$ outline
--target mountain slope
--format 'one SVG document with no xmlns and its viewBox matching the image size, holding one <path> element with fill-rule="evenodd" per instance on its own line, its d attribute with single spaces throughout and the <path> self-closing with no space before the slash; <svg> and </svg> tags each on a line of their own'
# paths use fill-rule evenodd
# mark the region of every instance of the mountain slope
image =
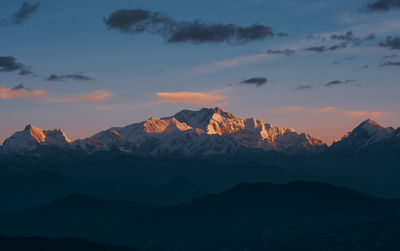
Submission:
<svg viewBox="0 0 400 251">
<path fill-rule="evenodd" d="M 122 127 L 114 127 L 100 132 L 90 137 L 71 142 L 62 130 L 58 129 L 52 130 L 43 130 L 30 125 L 26 126 L 25 130 L 17 132 L 6 140 L 0 150 L 4 154 L 31 154 L 46 146 L 46 150 L 35 155 L 46 155 L 46 151 L 51 155 L 56 150 L 84 154 L 92 154 L 96 152 L 115 152 L 156 157 L 193 158 L 215 157 L 223 155 L 230 156 L 240 153 L 251 153 L 273 151 L 289 155 L 317 154 L 327 150 L 355 152 L 375 144 L 385 142 L 396 145 L 400 145 L 400 129 L 386 128 L 371 120 L 366 120 L 328 148 L 323 142 L 306 133 L 297 133 L 294 129 L 277 127 L 256 118 L 243 119 L 236 116 L 217 107 L 218 108 L 204 108 L 198 111 L 183 110 L 170 117 L 160 118 L 151 118 L 145 121 Z"/>
<path fill-rule="evenodd" d="M 15 153 L 35 150 L 38 146 L 46 146 L 60 148 L 64 148 L 68 146 L 71 142 L 66 135 L 61 129 L 47 130 L 40 129 L 35 127 L 31 125 L 27 125 L 24 130 L 15 133 L 3 142 L 2 151 L 9 153 Z"/>
<path fill-rule="evenodd" d="M 243 119 L 236 116 L 219 108 L 204 108 L 198 111 L 183 110 L 173 116 L 159 119 L 151 118 L 146 121 L 129 125 L 124 127 L 115 127 L 98 133 L 90 137 L 72 142 L 67 137 L 60 129 L 52 130 L 44 130 L 28 125 L 24 130 L 13 135 L 4 142 L 2 149 L 2 153 L 30 153 L 42 146 L 46 146 L 65 150 L 82 152 L 89 154 L 100 151 L 117 151 L 132 154 L 141 154 L 159 157 L 172 156 L 187 158 L 194 157 L 233 154 L 245 151 L 275 151 L 287 154 L 314 153 L 323 151 L 326 147 L 324 143 L 308 134 L 298 134 L 293 129 L 276 127 L 255 118 Z"/>
<path fill-rule="evenodd" d="M 146 121 L 124 127 L 108 129 L 84 140 L 76 141 L 76 146 L 86 151 L 101 151 L 108 150 L 113 147 L 126 152 L 141 152 L 150 154 L 154 156 L 178 156 L 182 157 L 205 156 L 225 154 L 231 154 L 247 150 L 275 151 L 290 154 L 314 152 L 319 152 L 325 149 L 326 145 L 321 141 L 308 134 L 298 134 L 292 129 L 275 127 L 255 118 L 249 119 L 242 119 L 219 108 L 208 109 L 204 108 L 198 111 L 184 110 L 170 117 L 158 119 L 153 117 Z"/>
<path fill-rule="evenodd" d="M 386 141 L 396 137 L 398 133 L 399 129 L 395 130 L 393 127 L 384 128 L 374 121 L 368 119 L 362 123 L 350 132 L 345 135 L 341 140 L 335 142 L 330 148 L 334 150 L 347 151 L 358 151 L 374 144 Z"/>
</svg>

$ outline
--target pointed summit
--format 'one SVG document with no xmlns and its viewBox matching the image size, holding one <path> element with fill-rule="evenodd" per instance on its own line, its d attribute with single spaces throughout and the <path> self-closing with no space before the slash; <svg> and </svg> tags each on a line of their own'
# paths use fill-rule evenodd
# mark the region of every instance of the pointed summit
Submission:
<svg viewBox="0 0 400 251">
<path fill-rule="evenodd" d="M 361 123 L 357 128 L 361 128 L 369 131 L 373 131 L 385 129 L 376 122 L 372 120 L 368 119 L 367 120 Z"/>
<path fill-rule="evenodd" d="M 13 152 L 17 153 L 22 152 L 31 151 L 42 145 L 54 146 L 59 147 L 64 147 L 71 142 L 66 135 L 61 129 L 49 130 L 44 130 L 36 127 L 30 124 L 25 126 L 24 130 L 15 133 L 4 141 L 3 146 L 3 151 L 9 152 Z"/>
<path fill-rule="evenodd" d="M 376 122 L 372 120 L 368 119 L 365 121 L 364 121 L 351 132 L 356 132 L 360 130 L 364 130 L 365 131 L 369 134 L 373 134 L 377 133 L 382 132 L 381 134 L 390 134 L 395 130 L 391 127 L 385 128 L 380 125 Z"/>
<path fill-rule="evenodd" d="M 141 149 L 145 152 L 150 152 L 156 155 L 160 153 L 167 154 L 175 151 L 184 156 L 190 156 L 195 153 L 220 154 L 236 151 L 242 148 L 263 150 L 268 151 L 273 150 L 290 154 L 301 152 L 319 152 L 326 148 L 325 144 L 309 135 L 299 134 L 292 129 L 275 127 L 260 120 L 255 118 L 247 119 L 243 119 L 223 110 L 219 107 L 213 108 L 203 108 L 197 111 L 187 110 L 183 110 L 170 117 L 159 118 L 151 118 L 146 121 L 129 125 L 124 127 L 114 128 L 101 132 L 85 140 L 77 142 L 84 149 L 100 149 L 104 150 L 109 148 L 113 145 L 130 152 L 129 147 L 134 146 L 134 149 Z M 114 137 L 110 130 L 115 132 L 120 136 Z"/>
<path fill-rule="evenodd" d="M 385 128 L 383 127 L 373 120 L 368 119 L 360 124 L 354 129 L 348 133 L 340 140 L 336 142 L 332 145 L 332 149 L 351 150 L 358 151 L 370 145 L 389 138 L 392 134 L 394 130 L 392 127 Z"/>
<path fill-rule="evenodd" d="M 213 108 L 203 108 L 197 111 L 183 110 L 170 117 L 162 118 L 153 118 L 123 127 L 114 127 L 96 134 L 88 138 L 71 142 L 61 129 L 49 130 L 43 130 L 28 124 L 24 130 L 16 133 L 5 141 L 3 150 L 10 152 L 25 152 L 34 150 L 39 147 L 53 147 L 81 151 L 89 154 L 98 151 L 112 151 L 117 150 L 127 153 L 138 153 L 159 156 L 180 156 L 184 157 L 199 156 L 211 156 L 227 154 L 235 154 L 241 151 L 275 151 L 287 154 L 314 153 L 323 151 L 327 146 L 321 141 L 308 134 L 300 134 L 289 128 L 276 127 L 259 119 L 253 118 L 246 119 L 240 118 L 218 107 Z"/>
</svg>

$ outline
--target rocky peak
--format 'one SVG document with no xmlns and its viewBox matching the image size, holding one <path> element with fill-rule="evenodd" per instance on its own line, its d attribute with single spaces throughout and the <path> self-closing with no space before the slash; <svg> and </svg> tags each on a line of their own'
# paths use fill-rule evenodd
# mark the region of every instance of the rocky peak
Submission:
<svg viewBox="0 0 400 251">
<path fill-rule="evenodd" d="M 350 149 L 357 151 L 370 145 L 383 140 L 390 138 L 394 130 L 392 127 L 385 128 L 380 125 L 376 122 L 372 120 L 368 119 L 360 124 L 356 128 L 349 132 L 341 139 L 333 143 L 332 148 L 335 149 L 341 148 Z"/>
<path fill-rule="evenodd" d="M 46 138 L 46 134 L 45 134 L 44 130 L 41 129 L 33 126 L 34 125 L 28 124 L 25 128 L 23 132 L 26 133 L 27 136 L 29 136 L 33 137 L 36 141 L 40 143 L 44 142 Z"/>
<path fill-rule="evenodd" d="M 183 123 L 179 122 L 178 120 L 174 118 L 166 119 L 150 118 L 150 119 L 145 122 L 144 122 L 143 126 L 146 133 L 156 133 L 171 132 L 177 130 L 181 131 L 185 131 L 193 128 L 187 125 L 187 124 L 183 122 Z"/>
</svg>

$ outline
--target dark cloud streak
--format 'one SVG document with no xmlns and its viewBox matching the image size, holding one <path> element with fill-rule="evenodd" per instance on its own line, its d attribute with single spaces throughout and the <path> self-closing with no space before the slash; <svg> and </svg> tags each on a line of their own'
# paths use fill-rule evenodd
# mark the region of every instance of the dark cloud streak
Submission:
<svg viewBox="0 0 400 251">
<path fill-rule="evenodd" d="M 332 51 L 337 51 L 335 50 L 343 49 L 347 48 L 348 44 L 348 43 L 345 42 L 340 44 L 329 46 L 316 46 L 310 47 L 303 49 L 306 51 L 310 51 L 314 52 L 321 53 Z"/>
<path fill-rule="evenodd" d="M 355 34 L 351 31 L 349 31 L 344 34 L 333 34 L 329 37 L 333 40 L 340 40 L 349 41 L 353 41 L 357 38 L 353 35 Z"/>
<path fill-rule="evenodd" d="M 380 11 L 380 12 L 384 11 L 388 11 L 392 9 L 395 9 L 400 8 L 400 0 L 375 0 L 377 1 L 367 4 L 366 9 L 368 11 L 374 12 L 375 11 Z"/>
<path fill-rule="evenodd" d="M 301 85 L 295 88 L 297 90 L 308 90 L 313 88 L 313 86 L 309 85 Z"/>
<path fill-rule="evenodd" d="M 389 48 L 393 50 L 400 50 L 400 36 L 397 37 L 387 36 L 385 40 L 382 41 L 378 44 L 382 47 L 384 47 Z"/>
<path fill-rule="evenodd" d="M 15 58 L 11 56 L 0 56 L 0 72 L 10 72 L 19 71 L 19 75 L 25 75 L 32 74 L 32 73 L 26 66 L 21 63 L 17 62 Z"/>
<path fill-rule="evenodd" d="M 355 79 L 351 79 L 349 80 L 342 81 L 340 80 L 334 80 L 329 82 L 324 86 L 328 87 L 331 87 L 340 85 L 347 84 L 358 81 Z"/>
<path fill-rule="evenodd" d="M 13 90 L 18 90 L 23 89 L 30 90 L 27 88 L 25 88 L 24 83 L 23 85 L 22 83 L 10 89 Z"/>
<path fill-rule="evenodd" d="M 24 2 L 21 7 L 17 12 L 13 14 L 12 18 L 12 22 L 15 24 L 21 24 L 28 20 L 31 16 L 31 15 L 37 11 L 40 5 L 40 3 L 35 3 L 31 4 L 26 2 Z"/>
<path fill-rule="evenodd" d="M 269 81 L 264 77 L 254 77 L 252 78 L 246 79 L 241 81 L 240 83 L 244 85 L 254 85 L 258 87 L 259 87 L 266 84 Z"/>
<path fill-rule="evenodd" d="M 188 22 L 178 21 L 164 14 L 157 12 L 153 12 L 141 9 L 121 9 L 111 14 L 108 18 L 103 18 L 108 29 L 114 29 L 118 30 L 122 33 L 135 34 L 146 32 L 163 37 L 169 43 L 177 43 L 190 42 L 195 44 L 214 43 L 226 42 L 233 44 L 241 44 L 273 37 L 274 35 L 281 36 L 287 36 L 287 33 L 276 33 L 268 26 L 257 24 L 245 27 L 232 24 L 207 24 L 199 20 Z"/>
<path fill-rule="evenodd" d="M 86 81 L 95 80 L 95 78 L 94 78 L 79 74 L 70 74 L 60 75 L 52 74 L 45 80 L 48 81 L 63 81 L 67 80 L 82 81 Z"/>
<path fill-rule="evenodd" d="M 293 56 L 295 54 L 295 50 L 291 49 L 286 49 L 282 50 L 269 50 L 265 53 L 267 54 L 278 55 L 282 55 L 282 54 L 286 56 Z"/>
<path fill-rule="evenodd" d="M 40 5 L 40 3 L 32 3 L 24 2 L 18 11 L 13 14 L 12 15 L 9 19 L 6 19 L 0 20 L 0 25 L 20 25 L 24 23 L 31 18 L 31 15 L 37 11 Z"/>
<path fill-rule="evenodd" d="M 383 66 L 400 66 L 400 61 L 396 62 L 390 61 L 386 61 L 388 62 L 384 62 L 384 63 L 380 65 Z"/>
</svg>

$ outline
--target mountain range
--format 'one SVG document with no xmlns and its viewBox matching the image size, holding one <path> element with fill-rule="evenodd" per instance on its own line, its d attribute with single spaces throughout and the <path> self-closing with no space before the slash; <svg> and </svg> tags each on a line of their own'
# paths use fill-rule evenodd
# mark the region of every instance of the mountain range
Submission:
<svg viewBox="0 0 400 251">
<path fill-rule="evenodd" d="M 117 151 L 122 153 L 160 157 L 178 156 L 180 158 L 205 157 L 243 153 L 275 151 L 286 155 L 317 154 L 327 151 L 359 151 L 374 144 L 381 143 L 400 144 L 400 129 L 384 128 L 372 120 L 366 120 L 353 130 L 348 133 L 341 139 L 335 142 L 329 147 L 320 140 L 307 133 L 297 133 L 294 129 L 277 127 L 256 118 L 244 119 L 236 116 L 217 107 L 218 108 L 204 108 L 198 111 L 183 110 L 170 117 L 160 118 L 151 118 L 145 121 L 122 127 L 114 127 L 100 132 L 87 138 L 71 141 L 61 129 L 45 130 L 37 128 L 32 125 L 27 125 L 24 130 L 15 133 L 4 141 L 0 149 L 1 155 L 22 155 L 35 152 L 39 155 L 48 155 L 53 152 L 48 149 L 58 150 L 90 155 L 97 152 Z"/>
<path fill-rule="evenodd" d="M 306 133 L 297 133 L 294 129 L 276 127 L 255 118 L 243 119 L 216 107 L 197 111 L 184 110 L 170 117 L 150 119 L 123 127 L 113 127 L 87 138 L 71 141 L 61 129 L 43 130 L 30 125 L 6 139 L 0 149 L 0 234 L 0 250 L 64 250 L 57 247 L 65 247 L 69 250 L 131 250 L 137 249 L 150 251 L 189 250 L 248 250 L 253 251 L 270 250 L 398 250 L 400 211 L 400 165 L 400 129 L 386 128 L 371 120 L 365 121 L 330 146 Z M 129 247 L 119 249 L 108 245 Z"/>
</svg>

